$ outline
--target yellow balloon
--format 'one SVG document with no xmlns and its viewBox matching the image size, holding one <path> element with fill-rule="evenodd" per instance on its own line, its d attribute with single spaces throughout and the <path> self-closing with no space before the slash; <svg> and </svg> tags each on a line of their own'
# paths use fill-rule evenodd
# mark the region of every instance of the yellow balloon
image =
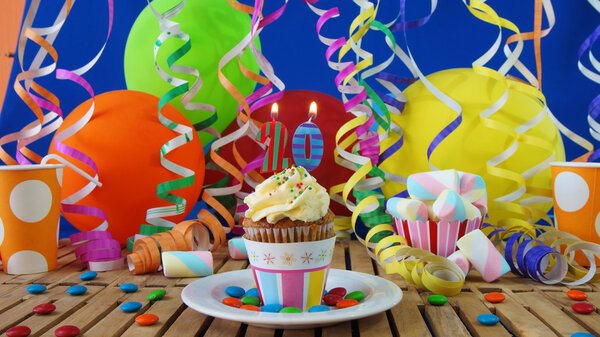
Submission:
<svg viewBox="0 0 600 337">
<path fill-rule="evenodd" d="M 508 194 L 517 189 L 519 185 L 511 180 L 496 177 L 489 174 L 486 169 L 486 162 L 495 157 L 511 146 L 516 138 L 507 133 L 489 128 L 483 125 L 480 113 L 502 96 L 506 87 L 495 79 L 475 73 L 472 69 L 449 69 L 426 76 L 428 80 L 444 93 L 460 104 L 462 108 L 463 118 L 462 124 L 440 144 L 431 156 L 431 162 L 438 169 L 455 169 L 480 175 L 485 179 L 488 195 L 488 202 Z M 406 177 L 412 173 L 431 171 L 427 159 L 427 150 L 434 137 L 448 124 L 457 117 L 457 113 L 452 110 L 430 93 L 420 80 L 405 89 L 404 93 L 407 98 L 406 106 L 400 116 L 392 115 L 392 120 L 404 130 L 404 146 L 380 165 L 383 170 Z M 516 90 L 510 89 L 507 103 L 488 119 L 503 123 L 512 130 L 538 115 L 543 105 L 536 99 Z M 511 157 L 497 166 L 521 174 L 547 159 L 551 153 L 536 146 L 519 141 L 517 150 Z M 554 145 L 553 150 L 556 161 L 565 161 L 564 148 L 560 134 L 547 114 L 539 123 L 524 134 L 541 138 Z M 551 175 L 549 165 L 545 169 L 527 180 L 527 185 L 547 189 L 551 189 Z M 384 195 L 388 198 L 404 190 L 404 185 L 388 180 L 382 188 Z M 490 202 L 488 223 L 496 224 L 499 219 L 514 216 L 498 209 Z M 383 151 L 398 140 L 399 136 L 395 135 L 381 143 Z M 552 207 L 552 201 L 544 203 L 538 203 L 534 207 L 546 212 Z M 533 196 L 525 193 L 519 200 Z"/>
</svg>

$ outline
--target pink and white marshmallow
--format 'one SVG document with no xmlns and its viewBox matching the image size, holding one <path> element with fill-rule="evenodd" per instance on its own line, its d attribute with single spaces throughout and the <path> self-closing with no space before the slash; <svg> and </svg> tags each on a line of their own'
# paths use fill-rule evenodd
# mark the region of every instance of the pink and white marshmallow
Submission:
<svg viewBox="0 0 600 337">
<path fill-rule="evenodd" d="M 420 221 L 427 222 L 428 218 L 428 211 L 426 205 L 422 201 L 414 199 L 400 198 L 391 198 L 387 201 L 386 206 L 387 210 L 396 218 L 403 220 L 413 221 Z"/>
<path fill-rule="evenodd" d="M 492 282 L 508 272 L 510 268 L 502 255 L 498 251 L 493 244 L 481 230 L 475 230 L 468 233 L 458 240 L 456 245 L 460 250 L 469 260 L 475 269 L 481 274 L 484 281 L 488 282 Z"/>
<path fill-rule="evenodd" d="M 432 209 L 434 213 L 440 220 L 450 221 L 456 221 L 473 220 L 481 217 L 481 213 L 477 207 L 473 205 L 467 200 L 453 190 L 443 190 L 433 204 Z"/>
</svg>

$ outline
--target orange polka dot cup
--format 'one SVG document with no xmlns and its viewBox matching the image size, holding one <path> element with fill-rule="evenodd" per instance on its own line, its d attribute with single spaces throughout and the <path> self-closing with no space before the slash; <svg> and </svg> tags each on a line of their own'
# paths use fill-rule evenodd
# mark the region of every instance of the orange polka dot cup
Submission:
<svg viewBox="0 0 600 337">
<path fill-rule="evenodd" d="M 57 258 L 60 211 L 61 181 L 64 165 L 60 164 L 50 165 L 26 165 L 0 166 L 0 254 L 2 259 L 4 271 L 9 274 L 25 274 L 45 272 L 56 268 Z"/>
<path fill-rule="evenodd" d="M 600 244 L 600 163 L 574 162 L 559 162 L 551 164 L 554 203 L 555 221 L 559 230 L 573 234 L 583 240 L 598 243 Z M 577 259 L 578 262 L 582 259 Z"/>
</svg>

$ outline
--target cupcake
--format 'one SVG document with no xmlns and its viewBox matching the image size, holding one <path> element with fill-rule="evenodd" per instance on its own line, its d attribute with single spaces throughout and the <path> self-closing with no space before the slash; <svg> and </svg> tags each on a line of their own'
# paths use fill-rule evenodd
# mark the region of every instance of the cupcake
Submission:
<svg viewBox="0 0 600 337">
<path fill-rule="evenodd" d="M 302 167 L 291 167 L 272 176 L 257 186 L 254 192 L 246 197 L 244 201 L 249 208 L 245 213 L 245 217 L 242 223 L 246 233 L 246 238 L 254 241 L 276 243 L 285 243 L 315 241 L 331 238 L 335 235 L 333 228 L 334 213 L 329 209 L 330 198 L 325 189 Z"/>
<path fill-rule="evenodd" d="M 335 244 L 335 234 L 333 230 L 334 214 L 328 209 L 330 200 L 326 190 L 302 167 L 292 167 L 274 175 L 257 186 L 255 192 L 243 199 L 249 208 L 242 223 L 245 230 L 244 241 L 254 278 L 263 304 L 275 304 L 285 307 L 295 307 L 303 311 L 321 303 Z"/>
</svg>

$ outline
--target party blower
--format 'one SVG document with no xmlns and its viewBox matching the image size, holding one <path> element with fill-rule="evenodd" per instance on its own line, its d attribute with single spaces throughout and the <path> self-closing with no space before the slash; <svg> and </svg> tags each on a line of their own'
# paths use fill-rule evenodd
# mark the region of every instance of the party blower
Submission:
<svg viewBox="0 0 600 337">
<path fill-rule="evenodd" d="M 62 176 L 64 166 L 69 167 L 98 187 L 103 185 L 96 179 L 59 156 L 50 154 L 44 157 L 39 165 L 16 165 L 0 166 L 0 252 L 2 259 L 4 272 L 11 274 L 27 274 L 45 272 L 56 268 L 60 217 L 60 201 Z M 56 160 L 63 164 L 48 164 L 48 160 Z"/>
</svg>

